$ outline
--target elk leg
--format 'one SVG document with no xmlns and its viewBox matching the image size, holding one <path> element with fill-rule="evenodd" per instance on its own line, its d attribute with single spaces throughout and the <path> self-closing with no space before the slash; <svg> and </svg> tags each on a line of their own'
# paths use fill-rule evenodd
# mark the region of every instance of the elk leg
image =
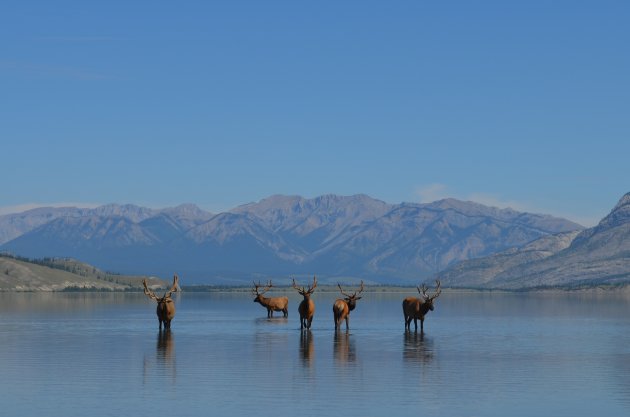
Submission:
<svg viewBox="0 0 630 417">
<path fill-rule="evenodd" d="M 413 320 L 414 320 L 415 331 L 417 332 L 417 326 L 418 328 L 417 324 L 417 320 L 418 320 L 415 316 Z"/>
<path fill-rule="evenodd" d="M 424 318 L 421 318 L 421 333 L 423 333 L 423 326 Z"/>
<path fill-rule="evenodd" d="M 349 316 L 350 315 L 346 316 L 345 320 L 346 322 L 346 331 L 350 330 L 349 329 Z"/>
<path fill-rule="evenodd" d="M 282 310 L 283 314 L 285 318 L 288 317 L 288 309 L 286 308 Z"/>
</svg>

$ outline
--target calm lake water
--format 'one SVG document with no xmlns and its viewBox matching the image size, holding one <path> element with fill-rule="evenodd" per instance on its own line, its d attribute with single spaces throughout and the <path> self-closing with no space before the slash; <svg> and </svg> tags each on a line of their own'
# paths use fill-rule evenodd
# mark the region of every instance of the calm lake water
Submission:
<svg viewBox="0 0 630 417">
<path fill-rule="evenodd" d="M 351 315 L 350 332 L 333 332 L 332 303 L 337 294 L 315 292 L 317 309 L 311 332 L 300 333 L 297 307 L 300 297 L 290 293 L 289 318 L 266 319 L 266 311 L 246 293 L 182 293 L 176 296 L 177 313 L 170 332 L 159 333 L 154 302 L 140 294 L 0 294 L 0 414 L 8 416 L 212 416 L 251 415 L 262 416 L 396 416 L 630 416 L 630 300 L 615 296 L 530 294 L 458 293 L 444 291 L 427 317 L 424 336 L 404 332 L 401 300 L 412 293 L 367 293 Z"/>
</svg>

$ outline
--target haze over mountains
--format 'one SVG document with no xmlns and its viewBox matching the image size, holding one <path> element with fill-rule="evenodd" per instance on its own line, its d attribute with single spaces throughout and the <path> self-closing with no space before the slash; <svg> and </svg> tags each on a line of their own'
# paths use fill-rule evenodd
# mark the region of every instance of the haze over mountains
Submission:
<svg viewBox="0 0 630 417">
<path fill-rule="evenodd" d="M 0 250 L 31 258 L 50 257 L 72 257 L 106 270 L 129 274 L 142 274 L 168 277 L 176 271 L 190 283 L 230 284 L 250 282 L 252 278 L 275 278 L 317 274 L 323 282 L 352 277 L 383 283 L 417 282 L 460 261 L 487 256 L 512 248 L 519 248 L 539 238 L 558 233 L 582 230 L 581 226 L 567 220 L 545 215 L 518 212 L 510 209 L 498 209 L 471 202 L 447 199 L 427 204 L 390 204 L 362 195 L 346 196 L 326 195 L 310 199 L 277 195 L 218 214 L 212 214 L 190 205 L 158 210 L 129 205 L 108 205 L 92 209 L 62 208 L 38 209 L 0 217 Z"/>
</svg>

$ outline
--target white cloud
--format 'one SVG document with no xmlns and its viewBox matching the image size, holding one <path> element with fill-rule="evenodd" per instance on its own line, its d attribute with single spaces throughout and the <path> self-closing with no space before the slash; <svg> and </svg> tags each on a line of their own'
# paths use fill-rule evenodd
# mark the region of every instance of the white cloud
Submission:
<svg viewBox="0 0 630 417">
<path fill-rule="evenodd" d="M 446 185 L 438 183 L 435 183 L 426 185 L 417 188 L 415 193 L 418 197 L 421 203 L 428 203 L 446 198 L 451 197 L 448 193 Z"/>
<path fill-rule="evenodd" d="M 67 207 L 90 208 L 94 208 L 99 206 L 103 204 L 91 203 L 63 202 L 58 203 L 28 203 L 19 205 L 7 206 L 0 206 L 0 215 L 19 213 L 36 208 L 49 207 L 59 208 L 60 207 Z"/>
</svg>

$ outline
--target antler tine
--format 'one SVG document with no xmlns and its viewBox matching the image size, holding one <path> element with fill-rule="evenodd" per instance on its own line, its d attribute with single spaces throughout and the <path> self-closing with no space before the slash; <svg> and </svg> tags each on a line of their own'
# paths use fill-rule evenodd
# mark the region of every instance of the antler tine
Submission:
<svg viewBox="0 0 630 417">
<path fill-rule="evenodd" d="M 257 290 L 264 285 L 260 283 L 260 279 L 258 283 L 257 284 L 254 280 L 253 282 L 254 286 L 253 291 L 254 294 L 258 295 L 262 295 L 268 291 L 272 286 L 272 283 L 270 279 L 267 284 L 265 284 L 263 289 L 261 293 Z"/>
<path fill-rule="evenodd" d="M 181 290 L 178 283 L 178 276 L 179 275 L 175 274 L 173 279 L 173 283 L 170 289 L 165 293 L 165 297 L 170 297 L 173 292 L 181 291 Z"/>
<path fill-rule="evenodd" d="M 364 288 L 364 283 L 362 279 L 360 283 L 360 287 L 358 291 L 359 292 L 355 292 L 355 296 L 361 294 L 363 292 Z"/>
<path fill-rule="evenodd" d="M 304 292 L 304 288 L 302 287 L 303 288 L 298 287 L 296 283 L 294 278 L 292 278 L 292 284 L 293 288 L 297 290 L 299 293 L 303 293 Z"/>
<path fill-rule="evenodd" d="M 340 289 L 341 294 L 347 297 L 351 298 L 354 297 L 344 292 L 340 284 L 338 282 L 339 291 Z M 356 296 L 356 293 L 355 294 Z"/>
<path fill-rule="evenodd" d="M 309 294 L 312 293 L 317 286 L 317 280 L 316 276 L 314 276 L 313 281 L 313 285 L 309 287 L 308 291 L 307 291 Z"/>
<path fill-rule="evenodd" d="M 144 294 L 148 296 L 148 297 L 152 299 L 157 300 L 158 298 L 153 291 L 149 290 L 149 287 L 148 289 L 146 278 L 144 279 L 143 280 Z"/>
<path fill-rule="evenodd" d="M 441 281 L 436 279 L 436 289 L 434 295 L 429 298 L 432 300 L 436 298 L 440 295 L 441 291 Z"/>
<path fill-rule="evenodd" d="M 425 293 L 428 291 L 428 287 L 423 282 L 422 286 L 417 286 L 418 292 L 426 298 L 428 298 L 428 295 Z"/>
</svg>

